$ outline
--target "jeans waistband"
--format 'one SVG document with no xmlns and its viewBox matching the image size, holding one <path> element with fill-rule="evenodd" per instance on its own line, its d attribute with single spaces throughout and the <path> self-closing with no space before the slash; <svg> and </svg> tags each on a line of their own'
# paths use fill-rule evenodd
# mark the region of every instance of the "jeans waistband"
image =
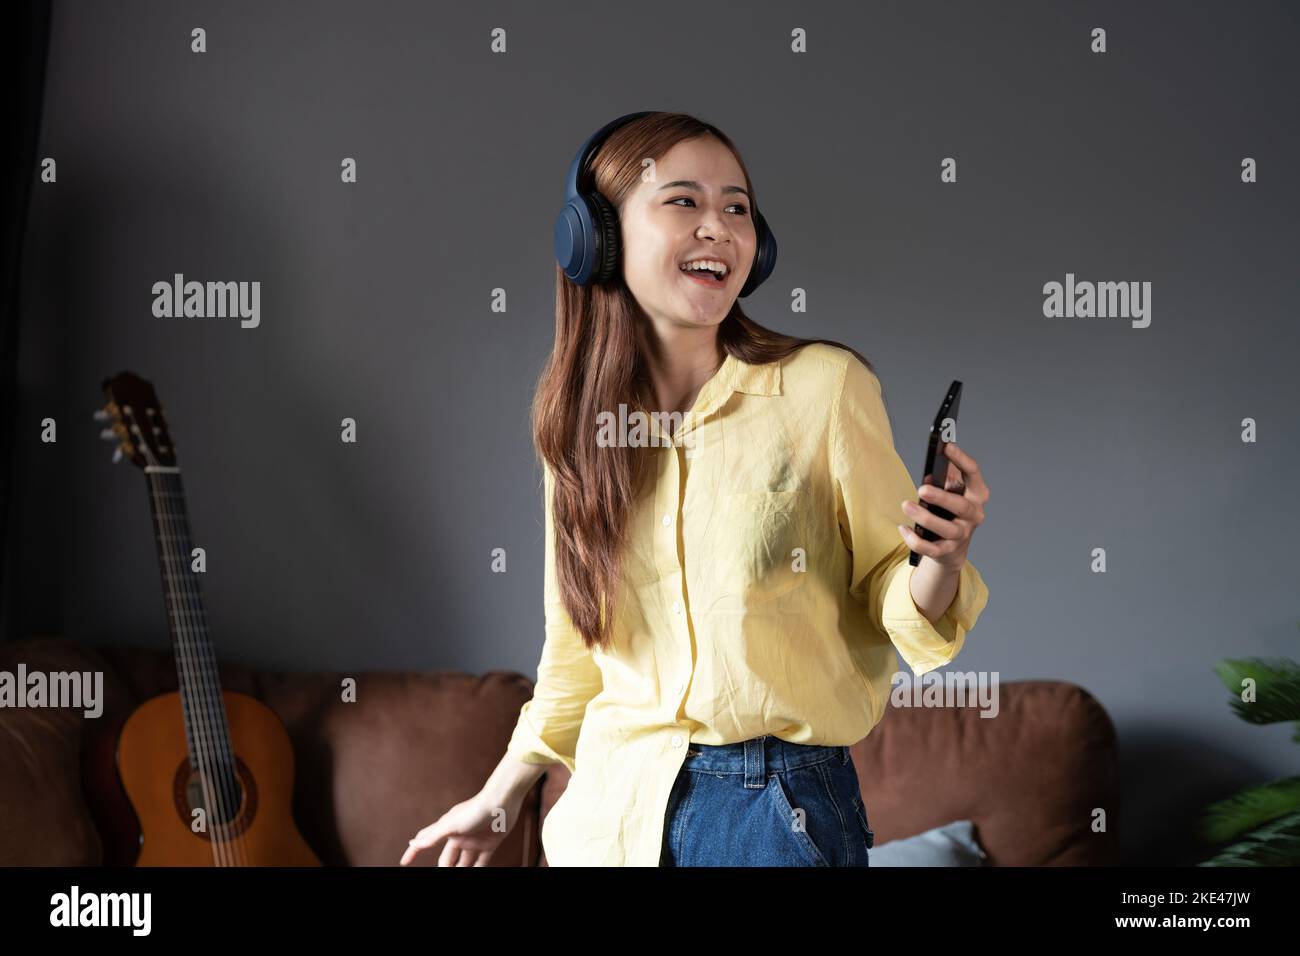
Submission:
<svg viewBox="0 0 1300 956">
<path fill-rule="evenodd" d="M 834 759 L 843 764 L 849 761 L 849 747 L 836 745 L 815 745 L 791 743 L 771 735 L 765 735 L 748 740 L 722 745 L 709 745 L 693 742 L 688 743 L 687 754 L 682 770 L 699 770 L 724 774 L 745 774 L 745 786 L 763 787 L 768 773 L 795 769 Z"/>
</svg>

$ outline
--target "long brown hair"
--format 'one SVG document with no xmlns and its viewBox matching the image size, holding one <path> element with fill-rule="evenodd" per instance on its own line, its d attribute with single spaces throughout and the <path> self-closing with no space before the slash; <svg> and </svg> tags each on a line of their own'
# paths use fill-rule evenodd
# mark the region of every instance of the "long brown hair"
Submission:
<svg viewBox="0 0 1300 956">
<path fill-rule="evenodd" d="M 598 443 L 595 422 L 600 411 L 616 411 L 620 404 L 649 413 L 652 397 L 641 345 L 647 321 L 619 272 L 608 284 L 580 287 L 568 279 L 556 263 L 556 342 L 539 380 L 532 408 L 534 450 L 552 469 L 555 568 L 564 606 L 586 646 L 608 648 L 629 506 L 643 478 L 651 447 L 607 447 Z M 643 156 L 658 160 L 677 143 L 705 135 L 713 136 L 731 150 L 742 170 L 753 208 L 757 208 L 756 193 L 738 149 L 722 131 L 687 114 L 656 112 L 617 128 L 602 144 L 579 179 L 579 190 L 595 188 L 618 210 L 640 179 Z M 744 315 L 738 299 L 717 329 L 721 350 L 750 365 L 782 360 L 808 343 L 819 342 L 847 349 L 874 372 L 872 364 L 854 349 L 833 340 L 800 338 L 769 330 Z"/>
</svg>

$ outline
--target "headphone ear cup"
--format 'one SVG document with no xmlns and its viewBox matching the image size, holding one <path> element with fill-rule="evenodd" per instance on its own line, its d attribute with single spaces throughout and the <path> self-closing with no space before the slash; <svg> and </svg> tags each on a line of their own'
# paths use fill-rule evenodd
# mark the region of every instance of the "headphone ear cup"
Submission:
<svg viewBox="0 0 1300 956">
<path fill-rule="evenodd" d="M 774 269 L 777 251 L 776 239 L 768 227 L 762 213 L 758 212 L 756 218 L 757 243 L 754 260 L 749 273 L 738 297 L 746 297 L 765 281 Z"/>
<path fill-rule="evenodd" d="M 617 212 L 609 201 L 598 191 L 588 194 L 593 210 L 593 224 L 597 232 L 598 247 L 595 268 L 591 281 L 595 284 L 604 284 L 612 278 L 616 271 L 620 256 L 620 232 Z"/>
</svg>

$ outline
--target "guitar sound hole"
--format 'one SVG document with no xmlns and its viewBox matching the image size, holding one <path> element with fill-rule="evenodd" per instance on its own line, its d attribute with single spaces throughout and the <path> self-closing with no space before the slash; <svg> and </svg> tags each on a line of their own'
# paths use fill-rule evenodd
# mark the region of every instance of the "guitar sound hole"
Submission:
<svg viewBox="0 0 1300 956">
<path fill-rule="evenodd" d="M 205 777 L 201 769 L 195 772 L 186 761 L 179 766 L 174 782 L 174 794 L 177 813 L 197 836 L 208 840 L 215 831 L 224 840 L 238 835 L 247 829 L 256 811 L 257 799 L 257 788 L 249 770 L 237 756 L 233 772 L 228 766 L 212 768 L 210 777 Z M 212 780 L 210 808 L 209 795 L 205 780 Z M 198 819 L 205 820 L 206 825 L 196 828 Z M 205 811 L 201 816 L 196 810 Z"/>
<path fill-rule="evenodd" d="M 215 805 L 207 810 L 208 821 L 215 825 L 226 824 L 237 817 L 239 808 L 242 803 L 242 788 L 237 780 L 227 773 L 221 776 L 221 782 L 213 787 L 212 799 Z M 207 797 L 202 777 L 198 775 L 191 775 L 187 788 L 187 796 L 190 810 L 206 808 Z"/>
</svg>

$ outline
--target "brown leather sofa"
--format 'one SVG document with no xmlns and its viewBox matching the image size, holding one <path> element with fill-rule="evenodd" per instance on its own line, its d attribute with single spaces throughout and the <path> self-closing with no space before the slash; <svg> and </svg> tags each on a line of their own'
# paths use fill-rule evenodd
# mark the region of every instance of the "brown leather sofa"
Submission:
<svg viewBox="0 0 1300 956">
<path fill-rule="evenodd" d="M 890 709 L 877 729 L 851 749 L 877 845 L 959 819 L 971 819 L 989 865 L 1112 865 L 1118 862 L 1119 781 L 1115 728 L 1098 702 L 1080 687 L 1055 680 L 1002 683 L 998 718 L 981 718 L 975 708 Z M 221 686 L 259 698 L 280 716 L 296 752 L 294 815 L 300 831 L 325 865 L 396 866 L 409 838 L 453 804 L 473 794 L 500 758 L 532 685 L 522 674 L 497 670 L 478 676 L 455 672 L 273 673 L 221 665 Z M 90 649 L 56 637 L 0 644 L 0 670 L 15 673 L 20 661 L 31 671 L 104 671 L 103 714 L 92 720 L 71 709 L 0 709 L 0 865 L 98 866 L 105 861 L 104 844 L 83 792 L 81 767 L 87 731 L 99 731 L 149 697 L 177 689 L 176 671 L 170 651 L 128 648 Z M 509 834 L 492 865 L 546 865 L 539 838 L 540 822 L 568 783 L 568 771 L 556 764 L 542 779 L 525 803 L 524 823 Z M 356 677 L 357 701 L 344 704 L 339 690 L 345 677 Z M 1106 831 L 1093 832 L 1094 809 L 1106 810 Z M 417 865 L 436 865 L 436 854 L 424 853 Z"/>
</svg>

